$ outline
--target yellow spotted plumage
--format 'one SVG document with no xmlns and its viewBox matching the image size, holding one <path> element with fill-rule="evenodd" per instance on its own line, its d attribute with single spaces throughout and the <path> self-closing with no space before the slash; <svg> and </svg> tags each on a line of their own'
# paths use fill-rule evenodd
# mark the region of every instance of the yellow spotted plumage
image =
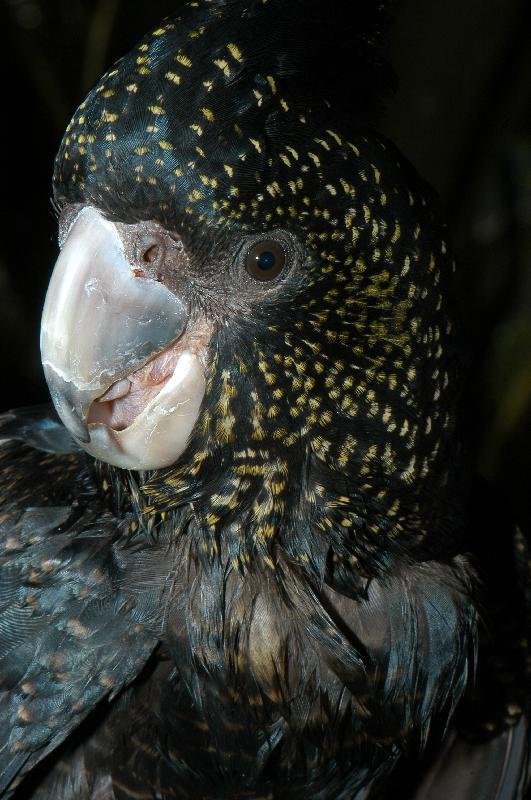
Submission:
<svg viewBox="0 0 531 800">
<path fill-rule="evenodd" d="M 159 223 L 186 258 L 176 266 L 175 286 L 189 310 L 190 327 L 207 319 L 212 335 L 201 360 L 207 376 L 204 400 L 185 452 L 168 469 L 137 473 L 95 463 L 78 451 L 61 450 L 61 435 L 47 418 L 21 422 L 23 445 L 14 444 L 10 422 L 2 418 L 0 554 L 0 686 L 0 793 L 29 770 L 40 799 L 107 793 L 125 798 L 347 798 L 383 796 L 400 789 L 392 771 L 404 754 L 440 744 L 448 723 L 489 744 L 477 757 L 484 773 L 498 768 L 504 741 L 525 741 L 527 629 L 521 599 L 528 545 L 517 532 L 499 604 L 488 600 L 489 635 L 504 643 L 507 656 L 499 659 L 479 627 L 476 567 L 486 581 L 497 582 L 498 549 L 485 558 L 478 541 L 489 536 L 487 521 L 470 527 L 467 470 L 458 423 L 462 347 L 453 309 L 453 256 L 437 198 L 397 149 L 374 130 L 379 102 L 394 80 L 379 50 L 389 3 L 305 0 L 192 0 L 160 24 L 104 75 L 72 117 L 56 159 L 53 190 L 58 208 L 92 205 L 117 224 Z M 258 242 L 282 254 L 279 271 L 267 282 L 248 269 L 247 258 Z M 453 757 L 455 736 L 443 751 L 458 779 L 470 780 Z M 475 689 L 466 693 L 479 641 L 479 678 Z M 433 767 L 415 763 L 414 778 L 420 777 Z M 44 755 L 47 769 L 33 770 Z"/>
</svg>

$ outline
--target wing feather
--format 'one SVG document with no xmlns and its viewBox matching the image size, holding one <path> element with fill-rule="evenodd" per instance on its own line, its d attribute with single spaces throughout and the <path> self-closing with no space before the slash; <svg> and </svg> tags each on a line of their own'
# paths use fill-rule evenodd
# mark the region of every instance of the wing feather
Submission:
<svg viewBox="0 0 531 800">
<path fill-rule="evenodd" d="M 12 412 L 0 419 L 0 463 L 2 467 L 0 490 L 4 500 L 0 536 L 0 720 L 0 793 L 10 793 L 25 774 L 63 742 L 101 701 L 113 698 L 140 673 L 158 644 L 158 636 L 145 621 L 150 605 L 143 596 L 140 612 L 135 597 L 125 591 L 127 562 L 120 552 L 125 545 L 124 526 L 102 505 L 84 456 L 73 448 L 65 453 L 66 443 L 48 412 L 23 414 L 17 429 L 17 415 Z M 156 591 L 148 599 L 157 602 Z"/>
</svg>

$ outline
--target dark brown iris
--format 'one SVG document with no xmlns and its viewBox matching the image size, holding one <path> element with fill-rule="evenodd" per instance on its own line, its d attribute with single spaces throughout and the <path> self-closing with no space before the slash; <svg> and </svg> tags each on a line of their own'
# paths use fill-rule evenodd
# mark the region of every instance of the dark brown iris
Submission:
<svg viewBox="0 0 531 800">
<path fill-rule="evenodd" d="M 267 239 L 256 242 L 252 245 L 247 252 L 245 259 L 245 265 L 246 269 L 251 276 L 257 280 L 262 281 L 267 281 L 276 278 L 282 270 L 286 261 L 286 255 L 283 247 L 277 242 L 273 240 Z"/>
</svg>

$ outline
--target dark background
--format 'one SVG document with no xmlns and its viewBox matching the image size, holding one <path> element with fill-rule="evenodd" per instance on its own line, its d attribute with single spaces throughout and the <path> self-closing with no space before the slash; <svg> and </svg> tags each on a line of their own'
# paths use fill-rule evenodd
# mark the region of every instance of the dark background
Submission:
<svg viewBox="0 0 531 800">
<path fill-rule="evenodd" d="M 391 37 L 391 59 L 401 83 L 381 126 L 439 191 L 447 211 L 459 264 L 460 295 L 470 356 L 466 397 L 467 425 L 480 472 L 500 488 L 521 520 L 531 522 L 529 491 L 531 472 L 531 77 L 531 2 L 524 0 L 402 0 Z M 131 1 L 117 0 L 0 0 L 0 27 L 2 38 L 0 145 L 2 171 L 0 273 L 0 332 L 3 348 L 2 408 L 45 402 L 47 393 L 40 368 L 38 350 L 39 315 L 56 250 L 55 222 L 50 203 L 50 181 L 54 155 L 67 122 L 80 101 L 102 72 L 147 30 L 178 5 L 178 0 Z"/>
</svg>

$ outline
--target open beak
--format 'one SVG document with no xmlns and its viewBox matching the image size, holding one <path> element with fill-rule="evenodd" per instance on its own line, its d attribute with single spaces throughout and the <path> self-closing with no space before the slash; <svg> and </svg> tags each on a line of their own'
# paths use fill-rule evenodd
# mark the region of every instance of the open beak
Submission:
<svg viewBox="0 0 531 800">
<path fill-rule="evenodd" d="M 173 464 L 184 450 L 198 415 L 205 389 L 203 362 L 197 346 L 186 346 L 191 338 L 187 335 L 188 313 L 182 299 L 157 280 L 138 275 L 127 259 L 118 228 L 93 207 L 84 207 L 71 226 L 54 269 L 44 305 L 41 330 L 41 351 L 43 367 L 55 407 L 66 427 L 88 452 L 101 460 L 127 469 L 153 469 Z"/>
</svg>

